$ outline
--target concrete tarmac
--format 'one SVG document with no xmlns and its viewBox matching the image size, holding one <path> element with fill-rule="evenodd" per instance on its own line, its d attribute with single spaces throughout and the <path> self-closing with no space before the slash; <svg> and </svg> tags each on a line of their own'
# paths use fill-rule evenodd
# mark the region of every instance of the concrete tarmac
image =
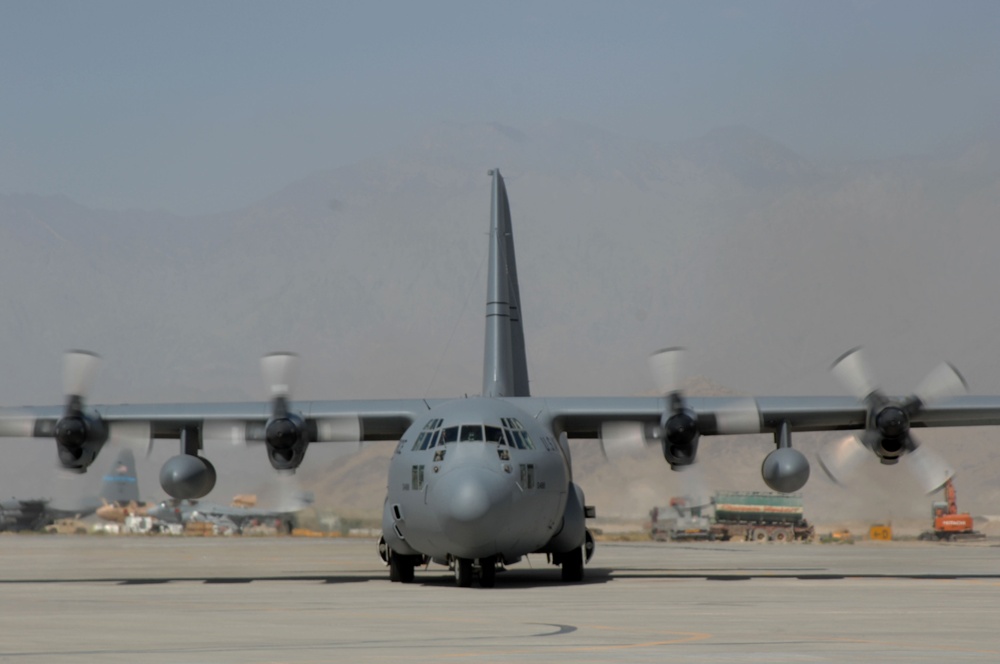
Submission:
<svg viewBox="0 0 1000 664">
<path fill-rule="evenodd" d="M 458 589 L 445 567 L 418 570 L 414 585 L 391 584 L 370 539 L 5 536 L 0 537 L 0 662 L 115 663 L 442 662 L 902 662 L 1000 662 L 1000 548 L 993 544 L 861 543 L 855 545 L 600 543 L 584 583 L 565 585 L 543 556 L 534 556 L 498 576 L 495 589 Z"/>
</svg>

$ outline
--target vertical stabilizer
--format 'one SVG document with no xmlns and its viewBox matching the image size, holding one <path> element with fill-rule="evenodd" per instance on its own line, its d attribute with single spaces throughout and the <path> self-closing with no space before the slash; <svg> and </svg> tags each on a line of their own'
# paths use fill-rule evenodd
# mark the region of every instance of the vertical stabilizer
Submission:
<svg viewBox="0 0 1000 664">
<path fill-rule="evenodd" d="M 108 473 L 103 478 L 101 496 L 107 503 L 123 505 L 139 500 L 135 460 L 132 451 L 125 447 L 119 454 Z"/>
<path fill-rule="evenodd" d="M 490 233 L 483 385 L 483 396 L 530 396 L 516 264 L 509 205 L 503 178 L 497 168 L 489 172 L 493 178 Z"/>
</svg>

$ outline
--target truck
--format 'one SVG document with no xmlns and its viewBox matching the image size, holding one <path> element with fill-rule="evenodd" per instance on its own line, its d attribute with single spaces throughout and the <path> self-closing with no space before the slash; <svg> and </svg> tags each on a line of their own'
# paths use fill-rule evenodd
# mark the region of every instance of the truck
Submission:
<svg viewBox="0 0 1000 664">
<path fill-rule="evenodd" d="M 815 535 L 814 527 L 805 520 L 801 495 L 764 492 L 719 491 L 715 493 L 708 505 L 697 505 L 687 497 L 672 498 L 668 509 L 653 508 L 650 535 L 657 541 L 676 540 L 733 540 L 763 542 L 811 541 Z"/>
<path fill-rule="evenodd" d="M 710 509 L 711 503 L 697 504 L 697 500 L 689 496 L 671 498 L 667 509 L 655 507 L 650 512 L 651 519 L 650 532 L 652 539 L 659 541 L 700 540 L 714 539 L 711 530 L 711 521 L 707 515 L 703 515 L 702 511 Z"/>
<path fill-rule="evenodd" d="M 953 481 L 950 477 L 942 487 L 945 497 L 945 501 L 936 501 L 932 503 L 932 530 L 922 532 L 918 539 L 930 541 L 956 541 L 986 538 L 984 534 L 973 529 L 973 517 L 968 513 L 958 513 L 957 494 Z"/>
</svg>

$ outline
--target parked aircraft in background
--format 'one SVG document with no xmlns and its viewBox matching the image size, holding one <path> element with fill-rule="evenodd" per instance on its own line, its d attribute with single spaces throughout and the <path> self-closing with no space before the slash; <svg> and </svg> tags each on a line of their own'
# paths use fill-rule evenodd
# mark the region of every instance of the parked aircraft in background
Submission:
<svg viewBox="0 0 1000 664">
<path fill-rule="evenodd" d="M 680 390 L 679 349 L 668 349 L 652 355 L 650 363 L 662 397 L 531 397 L 508 193 L 499 171 L 493 171 L 485 345 L 481 396 L 447 400 L 393 399 L 293 402 L 290 394 L 295 357 L 289 354 L 267 355 L 261 363 L 271 402 L 212 404 L 84 405 L 98 357 L 85 351 L 68 353 L 65 368 L 65 406 L 33 407 L 0 411 L 0 436 L 54 439 L 63 466 L 83 473 L 109 440 L 132 440 L 144 446 L 152 439 L 180 440 L 181 453 L 165 463 L 160 475 L 163 490 L 176 499 L 200 499 L 212 490 L 217 474 L 203 454 L 203 440 L 262 441 L 272 466 L 282 472 L 297 469 L 311 443 L 392 440 L 398 442 L 389 467 L 380 549 L 393 581 L 413 582 L 415 569 L 431 561 L 452 568 L 458 586 L 469 586 L 477 575 L 482 586 L 494 586 L 496 572 L 532 553 L 544 554 L 561 569 L 563 581 L 580 581 L 594 545 L 584 521 L 594 513 L 572 476 L 569 438 L 599 440 L 607 454 L 659 445 L 670 468 L 679 469 L 694 463 L 701 435 L 773 433 L 776 448 L 763 459 L 762 478 L 770 488 L 784 493 L 800 490 L 809 477 L 809 461 L 792 446 L 792 432 L 828 430 L 857 431 L 821 455 L 822 466 L 839 480 L 862 458 L 877 458 L 885 465 L 907 458 L 928 491 L 941 486 L 953 472 L 910 435 L 911 427 L 1000 425 L 1000 397 L 964 397 L 964 380 L 950 365 L 939 366 L 910 396 L 892 397 L 879 390 L 857 349 L 843 356 L 832 369 L 854 396 L 844 397 L 687 398 Z"/>
<path fill-rule="evenodd" d="M 256 497 L 243 495 L 235 497 L 231 505 L 225 505 L 196 500 L 181 500 L 163 501 L 146 509 L 145 514 L 154 517 L 160 522 L 186 525 L 190 522 L 208 522 L 230 531 L 240 533 L 252 526 L 274 527 L 278 532 L 291 533 L 294 526 L 294 518 L 297 513 L 312 504 L 313 500 L 312 494 L 302 493 L 294 504 L 280 509 L 263 509 L 256 507 Z"/>
<path fill-rule="evenodd" d="M 138 502 L 137 479 L 133 452 L 126 448 L 121 450 L 108 472 L 103 478 L 101 493 L 99 499 L 85 499 L 77 509 L 67 509 L 52 507 L 50 499 L 23 499 L 13 498 L 0 501 L 0 530 L 40 530 L 51 524 L 57 519 L 80 518 L 97 512 L 99 516 L 102 509 Z"/>
</svg>

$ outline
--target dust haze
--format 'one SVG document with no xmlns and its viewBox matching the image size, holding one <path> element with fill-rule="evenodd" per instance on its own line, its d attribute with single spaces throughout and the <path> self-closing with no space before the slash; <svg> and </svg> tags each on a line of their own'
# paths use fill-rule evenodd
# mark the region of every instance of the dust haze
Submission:
<svg viewBox="0 0 1000 664">
<path fill-rule="evenodd" d="M 688 347 L 688 373 L 743 394 L 844 394 L 826 369 L 847 348 L 865 344 L 885 390 L 903 395 L 942 359 L 958 365 L 975 393 L 999 394 L 1000 264 L 995 259 L 1000 227 L 1000 133 L 987 132 L 959 139 L 931 154 L 859 163 L 818 163 L 748 127 L 725 127 L 674 144 L 626 138 L 581 123 L 557 121 L 513 128 L 497 124 L 436 124 L 393 153 L 310 176 L 225 214 L 179 218 L 165 212 L 91 210 L 63 196 L 0 195 L 0 281 L 5 313 L 0 404 L 59 404 L 61 352 L 69 348 L 90 348 L 105 358 L 91 400 L 102 403 L 264 399 L 257 358 L 268 351 L 296 350 L 303 358 L 296 398 L 449 397 L 478 391 L 481 366 L 490 167 L 502 169 L 511 201 L 532 393 L 538 395 L 627 395 L 650 391 L 646 354 L 670 344 Z M 592 446 L 574 444 L 575 473 L 602 514 L 641 514 L 685 488 L 661 459 L 608 464 Z M 848 511 L 866 517 L 925 516 L 930 506 L 896 469 L 872 467 L 846 493 L 827 484 L 814 460 L 819 438 L 800 436 L 795 441 L 814 464 L 806 494 L 808 509 Z M 918 433 L 957 466 L 962 507 L 982 513 L 1000 512 L 992 429 Z M 22 496 L 88 493 L 110 457 L 103 454 L 88 477 L 55 480 L 53 447 L 36 442 L 14 444 L 1 473 L 5 494 Z M 758 468 L 772 441 L 753 438 L 702 440 L 700 464 L 711 489 L 763 489 Z M 249 450 L 208 451 L 221 474 L 214 499 L 260 488 L 271 475 L 264 454 Z M 333 487 L 346 460 L 314 444 L 303 469 L 304 487 L 334 502 L 347 499 Z M 160 496 L 156 472 L 177 446 L 161 442 L 139 466 L 143 496 Z M 370 483 L 377 510 L 385 477 Z"/>
</svg>

